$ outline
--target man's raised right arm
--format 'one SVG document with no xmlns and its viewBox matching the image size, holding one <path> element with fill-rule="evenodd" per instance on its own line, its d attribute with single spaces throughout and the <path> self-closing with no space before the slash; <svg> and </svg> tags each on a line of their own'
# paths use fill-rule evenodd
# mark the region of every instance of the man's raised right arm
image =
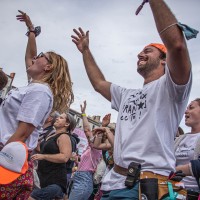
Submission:
<svg viewBox="0 0 200 200">
<path fill-rule="evenodd" d="M 107 81 L 106 80 L 103 74 L 97 65 L 95 61 L 89 48 L 89 31 L 88 31 L 85 33 L 80 27 L 78 30 L 74 29 L 73 31 L 74 31 L 76 35 L 72 35 L 71 37 L 73 38 L 72 40 L 76 45 L 78 49 L 82 54 L 83 55 L 83 59 L 87 74 L 89 78 L 91 83 L 95 90 L 96 91 L 98 92 L 108 100 L 111 101 L 111 96 L 110 89 L 111 83 Z"/>
</svg>

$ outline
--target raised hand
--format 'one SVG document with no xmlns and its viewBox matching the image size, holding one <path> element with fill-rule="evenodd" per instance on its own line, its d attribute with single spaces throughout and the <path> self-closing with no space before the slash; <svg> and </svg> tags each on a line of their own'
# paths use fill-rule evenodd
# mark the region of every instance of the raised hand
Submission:
<svg viewBox="0 0 200 200">
<path fill-rule="evenodd" d="M 86 100 L 83 102 L 83 106 L 82 104 L 80 105 L 81 109 L 81 112 L 85 114 L 86 106 L 87 105 Z"/>
<path fill-rule="evenodd" d="M 103 117 L 102 123 L 102 127 L 105 127 L 110 123 L 111 115 L 110 113 L 106 115 Z"/>
<path fill-rule="evenodd" d="M 77 31 L 77 29 L 73 29 L 73 30 L 76 35 L 71 35 L 72 39 L 72 40 L 76 45 L 79 51 L 82 53 L 89 48 L 89 31 L 86 32 L 86 33 L 79 27 Z"/>
<path fill-rule="evenodd" d="M 20 14 L 16 16 L 17 20 L 18 20 L 22 22 L 26 22 L 25 23 L 29 30 L 34 30 L 34 27 L 31 21 L 29 16 L 25 13 L 22 11 L 18 10 L 18 11 Z"/>
<path fill-rule="evenodd" d="M 104 127 L 100 127 L 93 129 L 93 135 L 106 135 L 106 128 Z"/>
</svg>

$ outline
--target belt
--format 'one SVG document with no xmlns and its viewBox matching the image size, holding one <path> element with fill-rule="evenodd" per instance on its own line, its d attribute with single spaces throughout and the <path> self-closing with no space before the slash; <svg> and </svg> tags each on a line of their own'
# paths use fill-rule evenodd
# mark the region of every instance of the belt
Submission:
<svg viewBox="0 0 200 200">
<path fill-rule="evenodd" d="M 140 178 L 140 179 L 151 178 L 156 178 L 163 181 L 169 181 L 168 178 L 168 176 L 166 176 L 158 174 L 148 171 L 143 171 L 142 173 L 141 171 Z M 173 180 L 172 182 L 174 182 Z"/>
<path fill-rule="evenodd" d="M 128 172 L 128 169 L 120 166 L 116 164 L 115 163 L 113 168 L 116 173 L 121 174 L 119 175 L 127 176 Z"/>
<path fill-rule="evenodd" d="M 156 174 L 152 172 L 148 171 L 144 171 L 140 173 L 140 179 L 149 178 L 155 178 L 159 179 L 163 181 L 167 181 L 169 179 L 167 178 L 169 177 L 158 174 Z M 128 169 L 120 166 L 116 164 L 114 164 L 114 168 L 113 168 L 115 172 L 121 175 L 126 176 L 127 176 L 128 172 Z"/>
</svg>

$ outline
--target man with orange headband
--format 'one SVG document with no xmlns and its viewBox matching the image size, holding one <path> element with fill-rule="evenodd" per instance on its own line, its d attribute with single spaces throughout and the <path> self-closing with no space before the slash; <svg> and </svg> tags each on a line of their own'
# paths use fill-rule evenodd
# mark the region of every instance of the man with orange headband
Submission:
<svg viewBox="0 0 200 200">
<path fill-rule="evenodd" d="M 176 172 L 172 175 L 171 171 L 175 171 L 174 141 L 175 135 L 187 105 L 191 86 L 191 64 L 184 36 L 178 25 L 177 20 L 163 0 L 149 0 L 149 2 L 157 28 L 164 45 L 155 43 L 149 44 L 138 54 L 137 71 L 144 79 L 144 86 L 140 89 L 129 89 L 123 88 L 107 81 L 95 61 L 91 53 L 89 46 L 89 32 L 84 32 L 80 27 L 78 30 L 74 29 L 75 35 L 72 35 L 72 40 L 82 54 L 85 67 L 89 78 L 95 90 L 111 102 L 111 107 L 119 112 L 115 131 L 114 152 L 114 158 L 115 164 L 113 168 L 105 177 L 102 184 L 103 195 L 102 200 L 120 199 L 127 200 L 139 198 L 138 180 L 140 175 L 141 183 L 141 192 L 144 199 L 151 199 L 145 197 L 147 190 L 151 191 L 153 196 L 151 200 L 162 199 L 163 194 L 174 196 L 178 199 L 182 199 L 186 197 L 185 191 L 174 193 L 172 189 L 168 191 L 168 188 L 175 188 L 177 192 L 181 189 L 176 187 Z"/>
</svg>

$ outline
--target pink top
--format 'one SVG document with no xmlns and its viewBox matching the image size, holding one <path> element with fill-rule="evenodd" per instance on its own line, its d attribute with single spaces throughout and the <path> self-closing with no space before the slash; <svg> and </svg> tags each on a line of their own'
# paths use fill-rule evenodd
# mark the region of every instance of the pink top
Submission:
<svg viewBox="0 0 200 200">
<path fill-rule="evenodd" d="M 98 164 L 99 163 L 102 156 L 102 150 L 98 150 L 94 148 L 89 144 L 86 149 L 81 156 L 81 158 L 80 162 L 78 166 L 78 171 L 90 171 L 94 172 Z"/>
</svg>

